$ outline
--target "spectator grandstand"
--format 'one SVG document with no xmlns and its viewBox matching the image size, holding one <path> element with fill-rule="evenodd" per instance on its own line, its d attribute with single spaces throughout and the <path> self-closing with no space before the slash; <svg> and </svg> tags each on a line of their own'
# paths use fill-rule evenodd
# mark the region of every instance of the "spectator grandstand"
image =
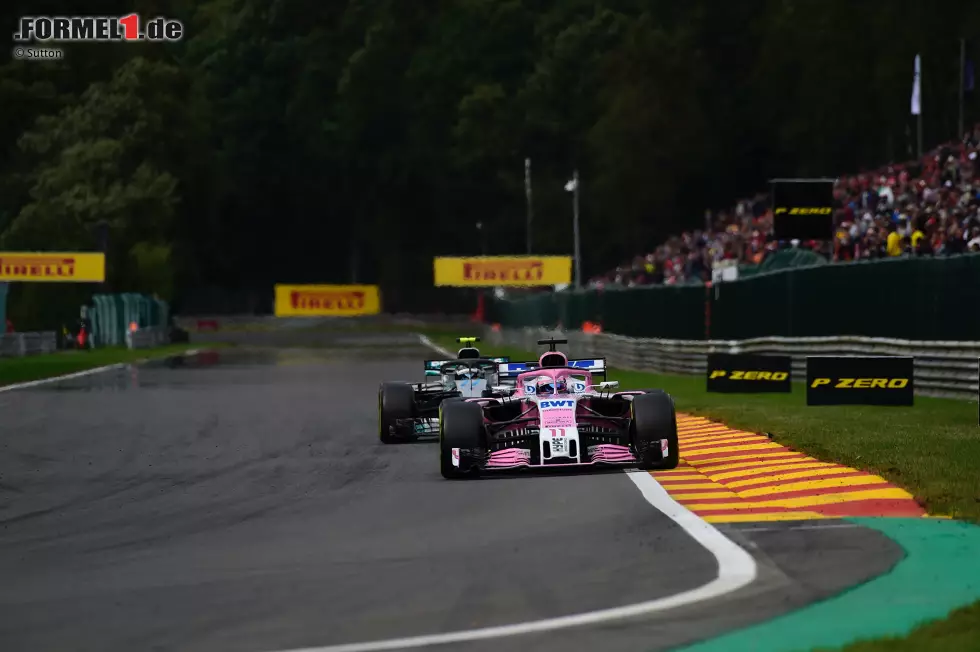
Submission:
<svg viewBox="0 0 980 652">
<path fill-rule="evenodd" d="M 772 235 L 772 215 L 767 192 L 738 202 L 732 210 L 706 216 L 707 230 L 693 230 L 670 238 L 652 252 L 638 256 L 603 275 L 591 278 L 590 287 L 700 283 L 711 280 L 712 268 L 736 265 L 741 269 L 762 265 L 776 253 L 788 249 L 804 250 L 798 258 L 815 262 L 838 262 L 889 257 L 940 255 L 980 252 L 980 160 L 980 123 L 958 143 L 946 143 L 925 155 L 921 160 L 889 165 L 875 171 L 840 177 L 835 187 L 835 237 L 824 241 L 776 241 Z"/>
</svg>

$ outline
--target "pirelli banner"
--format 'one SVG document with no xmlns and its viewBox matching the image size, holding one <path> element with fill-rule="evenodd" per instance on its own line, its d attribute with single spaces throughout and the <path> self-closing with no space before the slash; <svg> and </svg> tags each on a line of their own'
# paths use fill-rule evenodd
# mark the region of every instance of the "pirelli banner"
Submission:
<svg viewBox="0 0 980 652">
<path fill-rule="evenodd" d="M 809 356 L 807 360 L 807 405 L 863 405 L 912 406 L 914 402 L 914 357 L 880 356 L 858 357 Z"/>
<path fill-rule="evenodd" d="M 438 257 L 434 259 L 434 286 L 463 287 L 532 286 L 548 286 L 572 283 L 572 258 L 561 256 L 489 256 L 468 258 L 446 257 Z"/>
<path fill-rule="evenodd" d="M 829 240 L 833 238 L 833 219 L 834 201 L 833 190 L 836 179 L 770 179 L 772 196 L 773 226 L 774 235 L 777 240 Z"/>
<path fill-rule="evenodd" d="M 378 286 L 368 285 L 275 285 L 275 313 L 276 317 L 319 316 L 357 316 L 378 314 L 381 310 L 380 292 Z"/>
<path fill-rule="evenodd" d="M 707 355 L 707 391 L 718 393 L 788 393 L 792 392 L 791 363 L 791 356 L 773 356 L 742 354 L 729 354 L 713 353 Z"/>
<path fill-rule="evenodd" d="M 57 252 L 0 252 L 0 282 L 87 282 L 100 283 L 105 281 L 105 253 Z"/>
</svg>

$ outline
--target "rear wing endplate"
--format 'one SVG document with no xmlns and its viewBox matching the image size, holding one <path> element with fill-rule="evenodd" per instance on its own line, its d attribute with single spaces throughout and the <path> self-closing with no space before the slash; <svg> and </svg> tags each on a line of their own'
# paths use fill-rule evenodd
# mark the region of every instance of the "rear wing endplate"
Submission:
<svg viewBox="0 0 980 652">
<path fill-rule="evenodd" d="M 606 376 L 606 362 L 605 358 L 595 358 L 591 359 L 580 359 L 568 360 L 567 367 L 579 369 L 590 372 L 593 376 L 601 376 L 604 380 Z M 539 362 L 534 361 L 532 362 L 521 362 L 500 364 L 499 369 L 499 377 L 501 380 L 506 379 L 516 379 L 519 374 L 541 368 Z"/>
<path fill-rule="evenodd" d="M 428 360 L 424 361 L 424 370 L 429 371 L 433 370 L 437 371 L 441 370 L 441 367 L 446 364 L 461 361 L 457 359 L 448 359 L 446 360 Z M 505 356 L 503 357 L 486 358 L 499 365 L 509 363 L 510 358 Z M 467 362 L 471 359 L 465 359 L 461 362 Z"/>
</svg>

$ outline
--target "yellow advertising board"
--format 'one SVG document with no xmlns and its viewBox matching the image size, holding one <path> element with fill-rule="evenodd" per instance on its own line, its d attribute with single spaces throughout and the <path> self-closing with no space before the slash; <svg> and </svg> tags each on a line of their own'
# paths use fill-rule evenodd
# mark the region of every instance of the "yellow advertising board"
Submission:
<svg viewBox="0 0 980 652">
<path fill-rule="evenodd" d="M 379 287 L 372 285 L 277 285 L 275 287 L 275 315 L 281 317 L 292 316 L 353 316 L 378 314 L 380 310 L 380 296 Z"/>
<path fill-rule="evenodd" d="M 0 282 L 105 282 L 105 253 L 55 252 L 0 252 Z"/>
<path fill-rule="evenodd" d="M 434 286 L 471 287 L 516 286 L 547 286 L 571 283 L 572 273 L 572 258 L 563 256 L 490 256 L 468 258 L 440 257 L 434 258 Z"/>
</svg>

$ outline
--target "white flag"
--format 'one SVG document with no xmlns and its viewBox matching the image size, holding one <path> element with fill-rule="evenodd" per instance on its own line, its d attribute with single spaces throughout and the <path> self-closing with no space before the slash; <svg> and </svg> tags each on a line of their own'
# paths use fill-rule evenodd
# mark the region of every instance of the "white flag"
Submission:
<svg viewBox="0 0 980 652">
<path fill-rule="evenodd" d="M 914 71 L 914 79 L 911 100 L 911 115 L 921 115 L 921 60 L 920 55 L 917 54 L 915 58 Z"/>
<path fill-rule="evenodd" d="M 575 190 L 577 186 L 577 182 L 574 179 L 567 182 L 564 187 L 565 190 L 571 192 Z"/>
</svg>

